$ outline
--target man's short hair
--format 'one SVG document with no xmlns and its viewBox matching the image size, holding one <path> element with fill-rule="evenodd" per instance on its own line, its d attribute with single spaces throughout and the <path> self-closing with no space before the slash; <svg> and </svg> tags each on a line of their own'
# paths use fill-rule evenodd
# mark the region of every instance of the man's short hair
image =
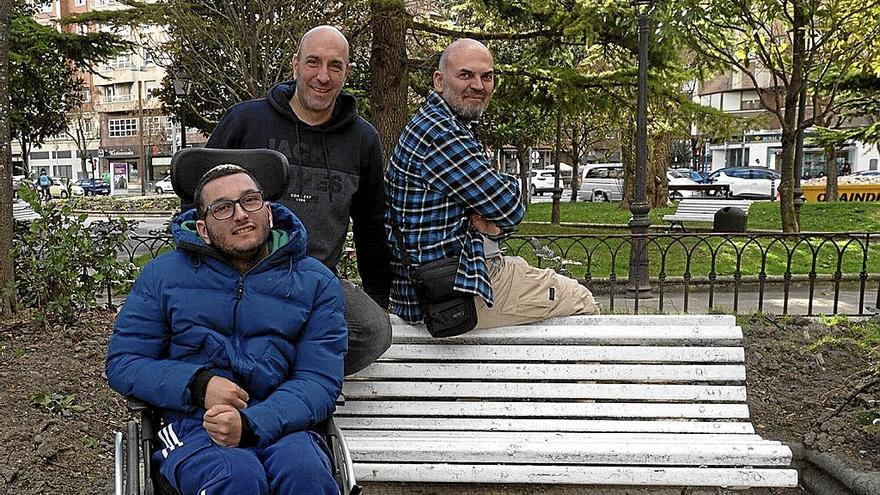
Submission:
<svg viewBox="0 0 880 495">
<path fill-rule="evenodd" d="M 194 201 L 196 208 L 198 219 L 205 219 L 207 206 L 202 204 L 202 197 L 203 188 L 209 183 L 216 179 L 223 177 L 241 173 L 245 174 L 251 178 L 255 184 L 258 190 L 262 190 L 260 183 L 253 174 L 246 169 L 236 164 L 220 164 L 207 171 L 199 180 L 195 189 L 194 196 Z"/>
</svg>

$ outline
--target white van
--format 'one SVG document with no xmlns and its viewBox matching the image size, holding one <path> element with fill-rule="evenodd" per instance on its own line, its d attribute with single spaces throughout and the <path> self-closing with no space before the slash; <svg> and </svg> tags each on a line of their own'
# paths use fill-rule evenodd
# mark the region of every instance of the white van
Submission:
<svg viewBox="0 0 880 495">
<path fill-rule="evenodd" d="M 585 166 L 583 172 L 578 196 L 581 201 L 618 201 L 622 198 L 623 188 L 623 177 L 624 171 L 622 163 L 598 163 Z"/>
</svg>

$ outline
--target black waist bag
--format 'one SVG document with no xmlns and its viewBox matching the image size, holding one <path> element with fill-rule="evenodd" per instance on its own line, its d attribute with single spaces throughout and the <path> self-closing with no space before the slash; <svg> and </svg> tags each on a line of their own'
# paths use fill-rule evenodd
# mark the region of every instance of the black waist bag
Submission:
<svg viewBox="0 0 880 495">
<path fill-rule="evenodd" d="M 474 296 L 458 292 L 453 289 L 458 266 L 458 258 L 449 257 L 438 260 L 416 267 L 412 268 L 412 279 L 428 331 L 434 337 L 449 337 L 458 335 L 468 332 L 476 326 L 477 318 Z"/>
</svg>

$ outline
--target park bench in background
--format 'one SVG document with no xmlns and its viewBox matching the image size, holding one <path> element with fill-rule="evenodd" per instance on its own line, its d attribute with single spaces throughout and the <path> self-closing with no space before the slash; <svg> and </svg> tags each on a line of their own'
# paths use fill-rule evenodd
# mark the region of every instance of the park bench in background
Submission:
<svg viewBox="0 0 880 495">
<path fill-rule="evenodd" d="M 779 442 L 761 439 L 750 422 L 746 398 L 743 335 L 733 316 L 580 316 L 551 319 L 539 324 L 475 331 L 450 339 L 432 339 L 423 327 L 407 325 L 394 317 L 394 343 L 380 360 L 344 381 L 345 402 L 334 415 L 348 440 L 359 482 L 394 482 L 517 483 L 673 487 L 791 487 L 797 485 L 797 472 L 790 467 L 792 452 Z"/>
<path fill-rule="evenodd" d="M 683 222 L 687 221 L 700 222 L 714 222 L 715 213 L 719 210 L 726 207 L 735 207 L 741 209 L 747 214 L 752 201 L 748 200 L 685 198 L 680 201 L 676 210 L 673 214 L 663 215 L 663 221 L 670 221 L 670 228 L 672 228 L 677 224 L 684 230 Z"/>
</svg>

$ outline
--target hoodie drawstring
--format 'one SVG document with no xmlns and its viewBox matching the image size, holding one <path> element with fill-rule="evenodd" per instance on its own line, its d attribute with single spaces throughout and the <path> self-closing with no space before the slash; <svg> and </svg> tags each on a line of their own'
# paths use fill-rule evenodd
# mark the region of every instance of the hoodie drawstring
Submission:
<svg viewBox="0 0 880 495">
<path fill-rule="evenodd" d="M 333 197 L 331 176 L 329 164 L 329 154 L 326 142 L 325 134 L 321 132 L 322 142 L 322 146 L 324 154 L 324 161 L 327 183 L 327 188 L 329 195 L 329 200 L 332 204 L 333 200 Z"/>
<path fill-rule="evenodd" d="M 298 194 L 301 199 L 303 197 L 304 187 L 302 160 L 302 141 L 300 131 L 300 127 L 299 122 L 294 122 L 295 129 L 296 133 L 297 147 L 297 165 L 296 169 L 298 174 L 297 180 L 299 188 Z"/>
</svg>

